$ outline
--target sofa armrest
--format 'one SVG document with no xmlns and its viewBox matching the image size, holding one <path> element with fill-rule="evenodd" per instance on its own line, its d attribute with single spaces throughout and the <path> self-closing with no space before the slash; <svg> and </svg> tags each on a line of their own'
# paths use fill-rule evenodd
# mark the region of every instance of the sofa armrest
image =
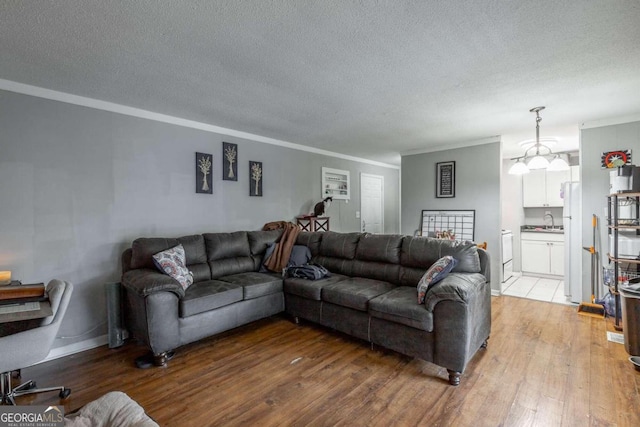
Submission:
<svg viewBox="0 0 640 427">
<path fill-rule="evenodd" d="M 425 308 L 429 311 L 433 312 L 436 305 L 442 301 L 453 301 L 467 303 L 481 290 L 485 287 L 481 285 L 485 285 L 486 281 L 485 277 L 479 273 L 451 273 L 441 281 L 437 283 L 427 292 L 425 302 Z"/>
<path fill-rule="evenodd" d="M 128 271 L 122 275 L 122 284 L 130 291 L 142 297 L 158 292 L 166 291 L 174 293 L 180 298 L 184 296 L 185 292 L 181 285 L 173 278 L 165 274 L 149 269 L 142 268 Z"/>
<path fill-rule="evenodd" d="M 426 309 L 433 312 L 433 317 L 435 340 L 434 363 L 455 372 L 462 373 L 467 363 L 489 336 L 491 327 L 491 290 L 490 285 L 481 273 L 452 273 L 427 292 L 425 304 Z"/>
<path fill-rule="evenodd" d="M 126 327 L 134 338 L 141 341 L 151 350 L 154 355 L 158 355 L 176 348 L 180 345 L 179 308 L 180 293 L 177 288 L 182 290 L 180 285 L 168 283 L 167 279 L 174 281 L 170 277 L 149 269 L 139 269 L 126 272 L 122 280 L 126 298 L 125 309 Z"/>
</svg>

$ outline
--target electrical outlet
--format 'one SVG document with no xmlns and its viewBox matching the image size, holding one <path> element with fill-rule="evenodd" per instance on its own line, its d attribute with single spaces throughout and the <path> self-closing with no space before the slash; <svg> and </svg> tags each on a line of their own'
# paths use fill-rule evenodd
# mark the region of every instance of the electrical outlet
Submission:
<svg viewBox="0 0 640 427">
<path fill-rule="evenodd" d="M 360 212 L 361 211 L 356 211 L 356 218 L 360 218 L 361 217 Z"/>
</svg>

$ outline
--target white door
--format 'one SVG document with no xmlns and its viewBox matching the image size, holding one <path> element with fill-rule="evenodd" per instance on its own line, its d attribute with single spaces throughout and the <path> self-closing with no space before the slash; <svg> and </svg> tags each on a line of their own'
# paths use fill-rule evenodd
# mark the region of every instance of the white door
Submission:
<svg viewBox="0 0 640 427">
<path fill-rule="evenodd" d="M 360 173 L 361 217 L 361 232 L 384 233 L 384 177 L 382 176 Z"/>
</svg>

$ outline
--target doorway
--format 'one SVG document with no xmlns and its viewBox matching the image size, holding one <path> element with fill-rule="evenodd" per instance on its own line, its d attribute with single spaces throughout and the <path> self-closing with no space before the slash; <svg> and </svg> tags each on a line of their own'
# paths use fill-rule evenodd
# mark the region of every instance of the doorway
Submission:
<svg viewBox="0 0 640 427">
<path fill-rule="evenodd" d="M 379 234 L 384 232 L 384 176 L 360 173 L 361 219 L 361 231 L 366 232 Z"/>
</svg>

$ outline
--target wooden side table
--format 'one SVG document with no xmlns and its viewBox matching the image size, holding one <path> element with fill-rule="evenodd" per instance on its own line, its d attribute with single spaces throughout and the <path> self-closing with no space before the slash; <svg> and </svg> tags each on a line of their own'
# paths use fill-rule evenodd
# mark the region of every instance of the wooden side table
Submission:
<svg viewBox="0 0 640 427">
<path fill-rule="evenodd" d="M 302 231 L 315 232 L 325 232 L 330 230 L 330 217 L 301 216 L 296 218 L 297 224 L 301 229 Z"/>
</svg>

